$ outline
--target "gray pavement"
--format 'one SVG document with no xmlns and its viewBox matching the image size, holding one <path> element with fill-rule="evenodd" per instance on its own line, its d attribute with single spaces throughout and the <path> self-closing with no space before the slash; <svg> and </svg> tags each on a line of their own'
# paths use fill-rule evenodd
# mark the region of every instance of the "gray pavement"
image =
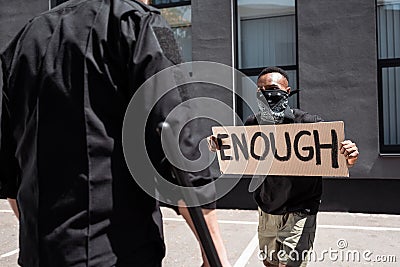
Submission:
<svg viewBox="0 0 400 267">
<path fill-rule="evenodd" d="M 330 213 L 320 212 L 318 216 L 318 226 L 314 249 L 309 266 L 313 267 L 319 266 L 400 266 L 400 215 L 383 215 L 340 213 Z M 231 210 L 218 210 L 218 215 L 221 231 L 230 261 L 234 267 L 255 266 L 264 266 L 258 259 L 258 251 L 256 234 L 257 230 L 257 211 Z M 182 218 L 169 209 L 163 207 L 164 223 L 164 228 L 167 250 L 167 254 L 164 260 L 163 267 L 172 267 L 201 266 L 200 250 L 197 241 Z M 11 212 L 6 201 L 0 199 L 0 267 L 9 267 L 16 266 L 18 243 L 18 230 L 17 221 Z"/>
</svg>

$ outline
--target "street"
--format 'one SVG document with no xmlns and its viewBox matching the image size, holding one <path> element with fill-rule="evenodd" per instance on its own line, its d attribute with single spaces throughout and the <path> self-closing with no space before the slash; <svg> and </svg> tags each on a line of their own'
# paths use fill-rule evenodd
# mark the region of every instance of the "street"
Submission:
<svg viewBox="0 0 400 267">
<path fill-rule="evenodd" d="M 392 215 L 337 213 L 319 212 L 318 217 L 318 224 L 314 250 L 311 254 L 309 266 L 400 266 L 400 251 L 398 247 L 400 240 L 400 215 Z M 218 210 L 218 217 L 222 234 L 231 264 L 235 267 L 254 266 L 263 266 L 258 254 L 257 225 L 257 210 Z M 167 250 L 167 254 L 164 260 L 163 267 L 172 267 L 201 266 L 201 261 L 200 249 L 196 240 L 183 219 L 170 209 L 162 208 L 164 219 L 164 228 Z M 17 267 L 18 243 L 18 231 L 17 220 L 5 200 L 0 200 L 0 267 Z"/>
</svg>

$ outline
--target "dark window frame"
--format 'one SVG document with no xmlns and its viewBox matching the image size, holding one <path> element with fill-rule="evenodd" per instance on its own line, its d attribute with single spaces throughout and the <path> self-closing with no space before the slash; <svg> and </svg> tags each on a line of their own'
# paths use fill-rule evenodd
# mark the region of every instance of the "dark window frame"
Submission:
<svg viewBox="0 0 400 267">
<path fill-rule="evenodd" d="M 160 4 L 150 4 L 153 6 L 159 9 L 175 7 L 190 5 L 191 5 L 191 0 L 182 0 L 182 1 L 174 3 Z"/>
<path fill-rule="evenodd" d="M 58 0 L 50 0 L 50 9 L 51 9 L 67 1 L 69 0 L 62 0 L 62 2 Z M 60 2 L 62 3 L 57 3 Z"/>
<path fill-rule="evenodd" d="M 376 39 L 377 63 L 378 89 L 377 87 L 378 93 L 378 100 L 379 136 L 379 146 L 381 154 L 400 154 L 400 145 L 385 145 L 384 140 L 384 120 L 383 113 L 384 115 L 383 96 L 383 87 L 382 89 L 383 84 L 382 77 L 383 69 L 388 68 L 396 67 L 400 67 L 400 58 L 386 58 L 380 59 L 379 57 L 380 53 L 379 48 L 380 42 L 379 38 L 378 17 L 378 2 L 379 1 L 375 0 L 375 7 L 376 29 Z"/>
<path fill-rule="evenodd" d="M 394 58 L 392 59 L 378 59 L 378 96 L 379 118 L 379 135 L 380 151 L 381 153 L 385 153 L 396 154 L 400 152 L 400 144 L 396 145 L 386 145 L 384 142 L 384 128 L 383 121 L 384 123 L 383 112 L 383 108 L 384 110 L 383 103 L 382 73 L 384 68 L 400 67 L 400 58 Z"/>
<path fill-rule="evenodd" d="M 233 34 L 234 41 L 235 47 L 234 55 L 235 59 L 235 68 L 247 76 L 257 76 L 264 68 L 269 66 L 253 68 L 239 68 L 239 54 L 238 49 L 240 40 L 238 34 L 238 0 L 235 0 L 233 8 L 234 14 L 234 26 L 233 24 L 235 30 Z M 297 0 L 295 0 L 295 19 L 296 51 L 296 64 L 292 65 L 286 65 L 276 66 L 281 68 L 286 71 L 291 71 L 296 70 L 296 84 L 299 85 L 298 66 L 298 61 L 299 57 L 298 52 L 298 9 Z M 243 118 L 243 103 L 237 93 L 235 98 L 236 104 L 236 112 L 243 121 L 247 118 Z M 300 92 L 295 95 L 297 102 L 297 106 L 293 108 L 300 108 Z"/>
</svg>

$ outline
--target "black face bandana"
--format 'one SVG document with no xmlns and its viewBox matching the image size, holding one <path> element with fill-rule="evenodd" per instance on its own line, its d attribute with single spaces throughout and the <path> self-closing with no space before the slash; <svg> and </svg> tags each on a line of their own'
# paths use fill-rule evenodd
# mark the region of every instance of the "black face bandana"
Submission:
<svg viewBox="0 0 400 267">
<path fill-rule="evenodd" d="M 288 107 L 288 100 L 289 94 L 282 90 L 263 90 L 257 92 L 257 100 L 258 104 L 261 114 L 261 121 L 272 121 L 279 124 L 283 122 L 285 109 Z"/>
</svg>

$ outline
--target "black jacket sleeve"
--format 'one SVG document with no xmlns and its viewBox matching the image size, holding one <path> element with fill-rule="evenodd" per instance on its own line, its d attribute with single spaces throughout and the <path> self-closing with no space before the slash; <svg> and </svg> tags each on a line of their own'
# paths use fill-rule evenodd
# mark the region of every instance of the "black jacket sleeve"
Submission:
<svg viewBox="0 0 400 267">
<path fill-rule="evenodd" d="M 2 56 L 3 76 L 2 101 L 1 121 L 0 144 L 0 198 L 16 198 L 18 186 L 18 164 L 15 155 L 16 145 L 12 138 L 11 125 L 11 118 L 9 100 L 7 93 L 8 70 L 7 65 L 7 59 Z"/>
<path fill-rule="evenodd" d="M 171 30 L 164 19 L 158 14 L 154 13 L 150 13 L 150 17 L 141 20 L 140 22 L 127 20 L 122 22 L 121 28 L 126 36 L 126 43 L 130 50 L 129 71 L 130 83 L 128 95 L 134 94 L 138 86 L 155 74 L 164 69 L 173 66 L 182 62 L 178 46 Z M 191 117 L 195 117 L 193 106 L 189 106 L 183 102 L 191 98 L 190 90 L 192 86 L 177 86 L 175 89 L 165 88 L 161 81 L 156 80 L 153 87 L 147 91 L 143 100 L 144 113 L 151 112 L 146 125 L 145 143 L 147 151 L 152 163 L 163 176 L 171 174 L 170 164 L 165 164 L 166 160 L 157 129 L 163 121 L 164 122 L 172 110 L 180 104 L 183 111 L 169 118 L 169 122 L 171 126 L 180 125 L 184 122 L 189 122 Z M 179 133 L 175 132 L 178 136 L 179 140 L 179 149 L 186 158 L 190 160 L 194 160 L 198 157 L 199 151 L 198 147 L 202 137 L 195 129 L 202 128 L 197 124 L 201 122 L 190 122 Z M 195 186 L 199 186 L 209 183 L 211 180 L 209 169 L 207 168 L 199 172 L 181 172 L 182 177 L 189 181 Z M 198 193 L 199 198 L 214 199 L 215 190 L 203 191 L 199 190 Z M 154 106 L 150 105 L 154 102 L 154 96 L 165 94 Z M 131 39 L 137 31 L 136 40 Z M 129 26 L 136 24 L 135 29 Z M 179 75 L 179 71 L 175 75 Z"/>
</svg>

